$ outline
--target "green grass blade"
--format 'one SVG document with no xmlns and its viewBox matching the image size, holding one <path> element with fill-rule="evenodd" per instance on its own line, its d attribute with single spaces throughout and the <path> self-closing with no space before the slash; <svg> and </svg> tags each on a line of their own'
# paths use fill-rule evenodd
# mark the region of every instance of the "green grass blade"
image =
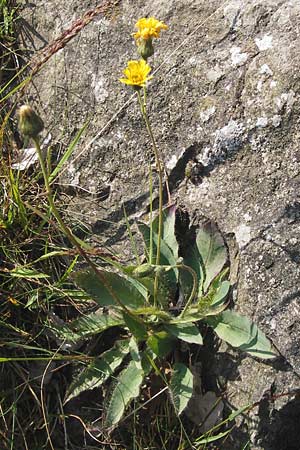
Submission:
<svg viewBox="0 0 300 450">
<path fill-rule="evenodd" d="M 55 168 L 52 172 L 49 177 L 49 183 L 53 182 L 54 178 L 58 175 L 63 165 L 68 161 L 81 137 L 84 132 L 89 124 L 89 119 L 78 132 L 73 140 L 60 160 Z"/>
</svg>

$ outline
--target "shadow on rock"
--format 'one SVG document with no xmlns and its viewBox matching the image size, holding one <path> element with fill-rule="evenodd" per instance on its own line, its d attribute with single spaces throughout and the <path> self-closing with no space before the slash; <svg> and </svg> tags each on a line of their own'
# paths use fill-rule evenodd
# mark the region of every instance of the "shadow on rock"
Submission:
<svg viewBox="0 0 300 450">
<path fill-rule="evenodd" d="M 263 401 L 259 408 L 260 426 L 257 443 L 265 450 L 299 450 L 299 436 L 300 414 L 300 398 L 299 396 L 286 404 L 285 406 L 278 410 L 272 409 L 272 405 L 270 402 L 264 403 Z"/>
</svg>

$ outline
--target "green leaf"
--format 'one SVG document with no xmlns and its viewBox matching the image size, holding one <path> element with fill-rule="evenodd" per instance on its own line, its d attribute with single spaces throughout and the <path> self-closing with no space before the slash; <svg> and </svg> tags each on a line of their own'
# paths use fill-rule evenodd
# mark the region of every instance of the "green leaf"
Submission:
<svg viewBox="0 0 300 450">
<path fill-rule="evenodd" d="M 147 343 L 147 344 L 150 348 L 157 356 L 161 357 L 165 357 L 173 349 L 174 339 L 167 331 L 160 331 L 154 333 L 148 338 Z"/>
<path fill-rule="evenodd" d="M 183 411 L 187 405 L 193 393 L 193 375 L 191 371 L 184 364 L 180 363 L 175 363 L 174 368 L 170 382 L 169 388 L 172 401 L 177 415 L 179 416 Z"/>
<path fill-rule="evenodd" d="M 162 296 L 162 304 L 165 305 L 167 304 L 169 300 L 174 298 L 177 288 L 178 274 L 178 270 L 173 268 L 166 272 L 163 272 L 159 277 L 159 283 L 161 287 L 165 292 Z M 162 238 L 160 249 L 160 265 L 171 266 L 175 266 L 177 263 L 177 258 L 174 254 L 172 250 Z M 150 229 L 148 225 L 142 223 L 138 223 L 138 228 L 143 237 L 146 247 L 149 251 L 150 245 Z M 158 237 L 157 233 L 152 229 L 152 238 L 153 254 L 152 261 L 148 261 L 152 264 L 156 264 L 156 260 Z"/>
<path fill-rule="evenodd" d="M 125 306 L 133 308 L 144 306 L 145 298 L 141 292 L 131 280 L 130 278 L 126 278 L 119 275 L 117 273 L 99 270 L 100 274 L 105 278 L 106 282 L 111 288 L 113 292 Z M 74 276 L 76 283 L 85 291 L 101 306 L 117 306 L 116 301 L 100 279 L 92 270 L 77 272 Z"/>
<path fill-rule="evenodd" d="M 101 312 L 95 312 L 97 313 L 92 313 L 85 316 L 82 316 L 68 324 L 58 324 L 60 325 L 52 324 L 49 326 L 57 336 L 71 342 L 76 342 L 83 338 L 89 337 L 104 331 L 109 328 L 117 326 L 125 326 L 124 321 L 122 316 L 105 314 Z"/>
<path fill-rule="evenodd" d="M 137 278 L 132 277 L 132 270 L 131 268 L 132 266 L 127 266 L 127 267 L 122 267 L 122 270 L 124 274 L 125 274 L 128 281 L 133 285 L 136 290 L 140 292 L 140 293 L 144 299 L 147 299 L 148 295 L 148 288 L 141 281 L 136 279 Z M 134 268 L 135 267 L 137 266 L 133 266 Z M 128 268 L 128 267 L 129 267 L 129 271 Z"/>
<path fill-rule="evenodd" d="M 169 324 L 164 326 L 164 327 L 169 333 L 178 338 L 184 341 L 189 343 L 193 343 L 201 345 L 203 345 L 203 340 L 200 332 L 198 328 L 194 324 L 190 323 L 183 324 L 177 323 L 171 323 Z"/>
<path fill-rule="evenodd" d="M 162 238 L 161 243 L 160 265 L 170 265 L 172 266 L 177 264 L 177 259 L 174 254 L 172 250 L 166 242 Z M 143 223 L 138 223 L 138 228 L 143 237 L 147 249 L 151 248 L 150 247 L 150 227 Z M 153 247 L 153 258 L 151 262 L 148 263 L 155 264 L 156 262 L 156 257 L 158 237 L 157 233 L 152 229 Z"/>
<path fill-rule="evenodd" d="M 141 285 L 146 294 L 144 295 L 146 299 L 148 293 L 153 294 L 154 290 L 155 266 L 147 264 L 143 264 L 141 265 L 133 265 L 127 266 L 123 268 L 124 273 L 132 280 Z M 151 273 L 151 277 L 149 276 Z"/>
<path fill-rule="evenodd" d="M 82 336 L 85 336 L 97 334 L 109 328 L 122 325 L 124 326 L 124 321 L 122 317 L 118 315 L 114 314 L 115 315 L 109 314 L 104 314 L 101 312 L 95 312 L 79 318 L 75 320 L 71 323 L 71 329 L 78 333 Z"/>
<path fill-rule="evenodd" d="M 231 286 L 229 281 L 225 280 L 227 281 L 223 281 L 216 290 L 212 298 L 210 305 L 216 307 L 221 305 L 224 304 L 225 301 L 227 297 Z"/>
<path fill-rule="evenodd" d="M 199 292 L 200 296 L 207 291 L 211 283 L 220 272 L 227 261 L 227 251 L 222 236 L 217 227 L 214 223 L 208 221 L 200 226 L 196 235 L 196 241 L 194 245 L 189 247 L 184 253 L 184 264 L 189 265 L 196 272 L 199 282 Z M 191 289 L 192 279 L 191 275 L 181 270 L 181 283 L 182 283 L 185 296 L 189 296 Z"/>
<path fill-rule="evenodd" d="M 227 260 L 227 252 L 222 235 L 221 234 L 215 224 L 211 222 L 208 222 L 200 227 L 197 233 L 196 239 L 196 243 L 203 265 L 204 279 L 203 288 L 205 293 L 213 279 L 217 276 L 224 266 Z"/>
<path fill-rule="evenodd" d="M 138 341 L 142 341 L 147 339 L 148 333 L 147 334 L 147 329 L 143 322 L 142 322 L 136 318 L 124 312 L 123 311 L 123 315 L 124 321 L 127 326 L 129 330 L 132 334 Z"/>
<path fill-rule="evenodd" d="M 232 346 L 237 348 L 259 358 L 270 359 L 278 356 L 273 347 L 270 341 L 258 327 L 256 324 L 251 321 L 246 317 L 240 315 L 235 312 L 227 310 L 217 316 L 204 319 L 214 330 L 219 337 L 227 342 Z"/>
<path fill-rule="evenodd" d="M 128 353 L 129 347 L 129 343 L 128 339 L 123 341 L 118 341 L 113 348 L 105 352 L 88 366 L 74 379 L 69 388 L 65 402 L 66 403 L 83 392 L 101 386 L 106 381 L 108 377 L 112 375 L 122 362 L 124 358 Z"/>
<path fill-rule="evenodd" d="M 9 272 L 10 276 L 18 278 L 46 278 L 50 276 L 32 269 L 21 267 L 13 269 Z"/>
<path fill-rule="evenodd" d="M 228 417 L 226 421 L 233 421 L 236 417 L 240 415 L 246 411 L 252 408 L 253 405 L 251 404 L 247 404 L 249 405 L 245 405 L 237 410 L 232 412 Z"/>
<path fill-rule="evenodd" d="M 141 366 L 141 364 L 135 361 L 131 361 L 127 367 L 121 372 L 118 378 L 117 383 L 113 389 L 108 403 L 105 424 L 107 427 L 111 427 L 117 424 L 123 415 L 124 412 L 130 401 L 139 395 L 140 387 L 143 381 L 144 376 L 144 372 Z"/>
<path fill-rule="evenodd" d="M 168 245 L 172 252 L 176 261 L 178 257 L 178 244 L 175 233 L 176 208 L 176 205 L 171 206 L 164 209 L 162 215 L 163 219 L 162 236 L 163 241 Z M 152 222 L 153 231 L 158 235 L 158 221 L 159 223 L 158 216 Z"/>
<path fill-rule="evenodd" d="M 230 290 L 231 285 L 228 280 L 223 281 L 224 275 L 227 275 L 228 269 L 223 270 L 213 281 L 210 286 L 208 293 L 204 297 L 200 297 L 198 301 L 199 306 L 202 311 L 207 315 L 214 315 L 218 314 L 222 311 L 222 307 L 226 310 L 226 304 L 225 302 Z"/>
<path fill-rule="evenodd" d="M 187 248 L 183 249 L 184 256 L 183 260 L 183 264 L 192 268 L 196 274 L 198 283 L 197 288 L 195 295 L 197 296 L 199 292 L 201 286 L 202 280 L 203 274 L 202 276 L 201 258 L 198 250 L 195 244 L 192 246 L 187 246 Z M 179 281 L 182 292 L 186 301 L 190 296 L 192 291 L 193 285 L 193 278 L 190 272 L 183 268 L 179 272 Z"/>
<path fill-rule="evenodd" d="M 141 363 L 141 355 L 139 350 L 138 343 L 134 336 L 130 337 L 129 348 L 130 355 L 132 360 L 138 363 Z"/>
<path fill-rule="evenodd" d="M 167 266 L 159 266 L 147 264 L 143 264 L 138 266 L 128 266 L 124 268 L 124 272 L 132 277 L 138 277 L 138 283 L 143 286 L 144 290 L 153 297 L 155 289 L 154 287 L 155 281 L 155 277 L 158 276 L 157 302 L 165 307 L 167 307 L 169 303 L 173 299 L 176 292 L 177 284 L 173 278 L 173 275 L 170 276 L 169 272 L 171 269 Z"/>
<path fill-rule="evenodd" d="M 154 367 L 156 371 L 155 363 L 156 362 L 154 362 L 157 356 L 153 352 L 149 347 L 147 347 L 144 352 L 141 353 L 141 365 L 143 369 L 144 373 L 144 376 L 147 376 Z"/>
</svg>

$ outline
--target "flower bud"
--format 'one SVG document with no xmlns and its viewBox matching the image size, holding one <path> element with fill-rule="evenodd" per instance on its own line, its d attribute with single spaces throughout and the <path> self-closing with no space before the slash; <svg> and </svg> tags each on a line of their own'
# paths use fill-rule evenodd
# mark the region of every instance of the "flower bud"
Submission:
<svg viewBox="0 0 300 450">
<path fill-rule="evenodd" d="M 154 48 L 152 43 L 152 39 L 140 39 L 138 45 L 137 50 L 138 52 L 145 61 L 147 61 L 147 58 L 151 57 L 154 53 Z"/>
<path fill-rule="evenodd" d="M 24 137 L 37 138 L 38 134 L 44 129 L 44 124 L 42 120 L 29 105 L 22 105 L 19 110 L 19 129 Z"/>
</svg>

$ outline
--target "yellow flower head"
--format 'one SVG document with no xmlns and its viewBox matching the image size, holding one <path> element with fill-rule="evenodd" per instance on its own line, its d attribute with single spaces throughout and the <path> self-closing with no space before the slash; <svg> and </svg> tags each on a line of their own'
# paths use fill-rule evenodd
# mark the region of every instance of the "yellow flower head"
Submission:
<svg viewBox="0 0 300 450">
<path fill-rule="evenodd" d="M 124 75 L 128 78 L 121 78 L 119 81 L 128 85 L 132 85 L 133 87 L 140 88 L 145 85 L 146 81 L 152 78 L 152 76 L 149 77 L 147 76 L 151 70 L 150 66 L 143 60 L 137 61 L 133 60 L 128 62 L 127 68 L 123 71 Z"/>
<path fill-rule="evenodd" d="M 158 38 L 160 35 L 160 31 L 163 29 L 167 29 L 168 27 L 167 25 L 160 21 L 152 17 L 148 18 L 143 18 L 139 19 L 135 25 L 135 27 L 139 30 L 134 34 L 134 38 L 138 40 L 138 39 L 149 40 L 147 39 Z"/>
</svg>

